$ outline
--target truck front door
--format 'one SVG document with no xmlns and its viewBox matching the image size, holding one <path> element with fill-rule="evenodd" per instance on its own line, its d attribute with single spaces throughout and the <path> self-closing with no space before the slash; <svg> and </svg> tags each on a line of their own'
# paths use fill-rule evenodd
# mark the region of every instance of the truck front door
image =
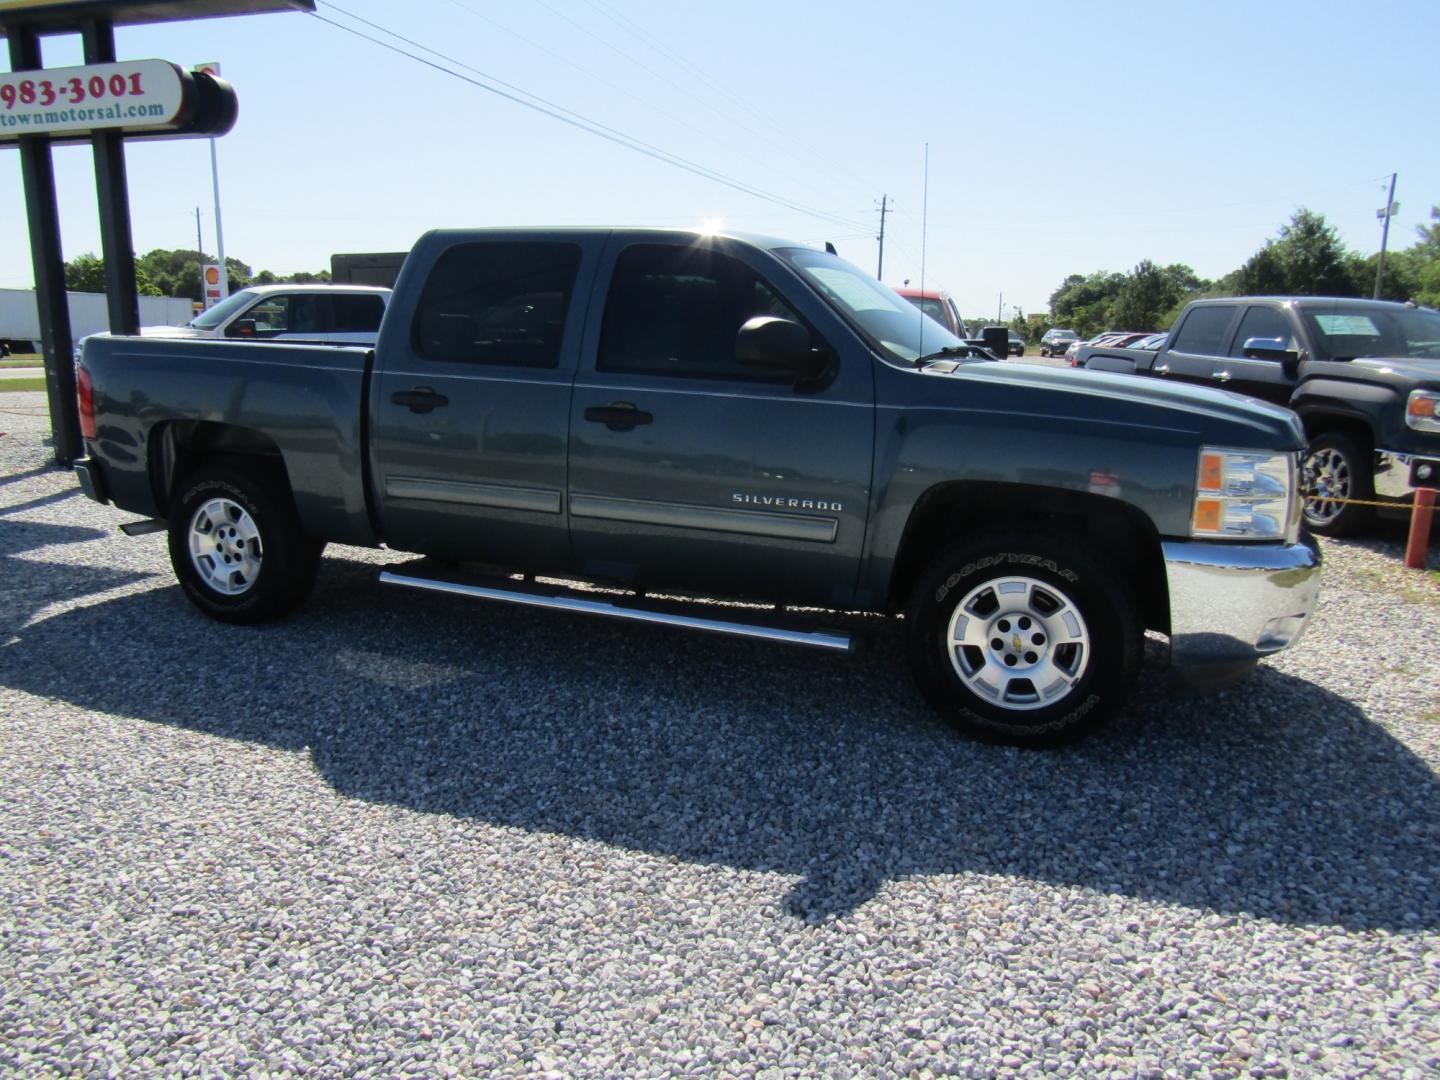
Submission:
<svg viewBox="0 0 1440 1080">
<path fill-rule="evenodd" d="M 1245 342 L 1257 338 L 1278 343 L 1298 356 L 1301 346 L 1291 315 L 1282 309 L 1264 304 L 1249 304 L 1246 308 L 1233 337 L 1228 355 L 1218 369 L 1228 377 L 1217 381 L 1227 389 L 1276 404 L 1288 405 L 1297 381 L 1295 367 L 1277 359 L 1245 356 Z"/>
<path fill-rule="evenodd" d="M 498 236 L 453 245 L 440 254 L 422 288 L 396 292 L 377 351 L 378 369 L 371 381 L 371 469 L 384 541 L 397 549 L 523 569 L 555 569 L 569 566 L 570 550 L 563 504 L 570 394 L 585 311 L 573 298 L 587 295 L 605 233 L 506 238 Z"/>
<path fill-rule="evenodd" d="M 571 408 L 568 506 L 576 556 L 583 574 L 645 587 L 673 586 L 829 606 L 848 604 L 853 595 L 866 523 L 873 442 L 874 384 L 870 357 L 824 305 L 785 275 L 793 273 L 759 249 L 733 241 L 660 237 L 628 242 L 615 238 L 599 273 L 610 283 L 601 319 L 591 318 Z M 737 362 L 734 339 L 742 324 L 755 315 L 776 315 L 808 326 L 813 344 L 833 351 L 828 377 L 800 387 Z"/>
</svg>

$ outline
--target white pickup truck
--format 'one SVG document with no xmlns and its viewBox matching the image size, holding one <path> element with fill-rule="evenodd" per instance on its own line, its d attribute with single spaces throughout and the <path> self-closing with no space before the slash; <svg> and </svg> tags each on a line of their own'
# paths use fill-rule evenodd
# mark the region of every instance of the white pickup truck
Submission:
<svg viewBox="0 0 1440 1080">
<path fill-rule="evenodd" d="M 240 290 L 182 326 L 146 326 L 140 331 L 144 337 L 237 339 L 258 341 L 273 340 L 374 344 L 391 290 L 380 286 L 313 285 L 259 285 Z"/>
</svg>

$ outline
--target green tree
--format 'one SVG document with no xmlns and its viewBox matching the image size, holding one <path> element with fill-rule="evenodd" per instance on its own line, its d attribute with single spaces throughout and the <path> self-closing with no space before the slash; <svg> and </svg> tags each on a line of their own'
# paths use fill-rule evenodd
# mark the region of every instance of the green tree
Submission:
<svg viewBox="0 0 1440 1080">
<path fill-rule="evenodd" d="M 1168 310 L 1173 307 L 1182 294 L 1174 276 L 1147 259 L 1138 264 L 1130 274 L 1126 276 L 1110 307 L 1110 319 L 1118 327 L 1138 330 L 1157 327 Z"/>
<path fill-rule="evenodd" d="M 64 277 L 67 290 L 107 293 L 104 260 L 92 253 L 86 253 L 64 263 Z M 139 295 L 163 295 L 145 271 L 142 265 L 137 261 L 135 268 L 137 291 Z"/>
<path fill-rule="evenodd" d="M 64 262 L 64 277 L 66 289 L 70 291 L 97 292 L 106 292 L 104 261 L 92 253 L 78 255 L 75 259 Z"/>
<path fill-rule="evenodd" d="M 1084 276 L 1076 274 L 1068 276 L 1050 298 L 1051 317 L 1055 325 L 1072 327 L 1083 337 L 1089 337 L 1110 326 L 1110 306 L 1124 285 L 1125 275 L 1103 271 Z"/>
</svg>

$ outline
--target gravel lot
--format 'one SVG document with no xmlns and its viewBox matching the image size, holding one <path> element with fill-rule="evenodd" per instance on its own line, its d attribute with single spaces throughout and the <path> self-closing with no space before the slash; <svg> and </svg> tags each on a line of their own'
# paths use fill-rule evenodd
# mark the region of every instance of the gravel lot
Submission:
<svg viewBox="0 0 1440 1080">
<path fill-rule="evenodd" d="M 1174 699 L 1163 690 L 1156 642 L 1133 709 L 1106 733 L 1070 751 L 1034 754 L 962 742 L 933 718 L 909 683 L 893 633 L 858 659 L 381 589 L 374 572 L 394 554 L 331 548 L 313 601 L 288 623 L 258 630 L 221 626 L 193 612 L 172 581 L 161 536 L 125 539 L 114 527 L 130 516 L 83 499 L 69 474 L 50 467 L 41 394 L 0 395 L 0 1071 L 29 1075 L 795 1075 L 1436 1076 L 1440 1055 L 1440 547 L 1425 574 L 1401 569 L 1397 529 L 1362 543 L 1330 543 L 1323 604 L 1307 640 L 1219 699 Z"/>
</svg>

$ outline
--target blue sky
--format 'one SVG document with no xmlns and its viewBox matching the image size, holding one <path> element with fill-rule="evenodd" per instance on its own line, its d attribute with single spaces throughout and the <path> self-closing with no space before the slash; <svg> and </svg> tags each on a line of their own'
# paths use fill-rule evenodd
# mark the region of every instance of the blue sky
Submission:
<svg viewBox="0 0 1440 1080">
<path fill-rule="evenodd" d="M 883 280 L 926 284 L 953 292 L 966 314 L 1042 310 L 1066 273 L 1128 269 L 1141 259 L 1188 263 L 1206 277 L 1236 268 L 1301 205 L 1322 212 L 1353 248 L 1376 251 L 1387 174 L 1400 173 L 1391 249 L 1407 246 L 1440 197 L 1439 66 L 1440 2 L 1285 2 L 907 3 L 602 0 L 319 0 L 318 14 L 517 96 L 533 95 L 751 190 L 744 192 L 567 125 L 305 14 L 277 14 L 118 29 L 119 57 L 219 62 L 239 94 L 240 121 L 218 145 L 226 254 L 281 273 L 327 266 L 331 252 L 405 250 L 426 228 L 533 224 L 696 225 L 706 222 L 818 244 L 829 238 L 852 261 L 875 272 L 880 196 L 891 198 Z M 197 205 L 208 251 L 215 250 L 209 147 L 205 139 L 130 144 L 127 157 L 136 250 L 194 246 Z M 65 256 L 100 250 L 90 151 L 55 149 Z M 32 285 L 18 154 L 10 150 L 0 178 L 0 287 Z M 80 63 L 78 38 L 49 37 L 43 48 L 49 67 Z M 355 15 L 412 40 L 410 45 L 353 19 Z"/>
</svg>

